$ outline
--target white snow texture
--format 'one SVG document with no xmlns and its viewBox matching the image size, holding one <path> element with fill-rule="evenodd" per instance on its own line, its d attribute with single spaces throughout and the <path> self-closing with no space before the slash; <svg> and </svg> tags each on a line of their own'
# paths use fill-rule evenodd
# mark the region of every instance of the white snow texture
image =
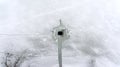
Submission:
<svg viewBox="0 0 120 67">
<path fill-rule="evenodd" d="M 58 63 L 57 44 L 52 37 L 52 32 L 53 28 L 59 25 L 59 20 L 61 19 L 63 24 L 68 28 L 69 32 L 70 38 L 67 40 L 62 44 L 63 60 L 63 67 L 120 67 L 120 18 L 120 0 L 0 0 L 0 67 L 59 67 Z M 15 62 L 18 60 L 20 62 Z M 4 63 L 7 62 L 6 64 Z"/>
</svg>

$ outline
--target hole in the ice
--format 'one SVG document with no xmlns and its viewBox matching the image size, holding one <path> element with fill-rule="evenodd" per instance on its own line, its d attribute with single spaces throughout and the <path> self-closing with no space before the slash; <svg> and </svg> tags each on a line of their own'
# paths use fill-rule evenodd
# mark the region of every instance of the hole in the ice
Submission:
<svg viewBox="0 0 120 67">
<path fill-rule="evenodd" d="M 64 32 L 63 34 L 63 31 L 58 31 L 58 35 L 61 36 L 63 36 Z"/>
</svg>

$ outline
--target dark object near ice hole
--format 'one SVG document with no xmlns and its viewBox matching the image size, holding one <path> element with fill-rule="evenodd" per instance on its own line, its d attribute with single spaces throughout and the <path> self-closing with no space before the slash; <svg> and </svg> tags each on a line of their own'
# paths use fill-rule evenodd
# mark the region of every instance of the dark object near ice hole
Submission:
<svg viewBox="0 0 120 67">
<path fill-rule="evenodd" d="M 58 35 L 60 36 L 63 36 L 63 31 L 58 31 Z"/>
</svg>

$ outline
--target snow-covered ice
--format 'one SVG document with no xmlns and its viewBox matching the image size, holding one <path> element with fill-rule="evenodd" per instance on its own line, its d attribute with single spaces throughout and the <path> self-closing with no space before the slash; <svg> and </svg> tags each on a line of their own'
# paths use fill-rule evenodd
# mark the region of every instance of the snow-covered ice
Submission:
<svg viewBox="0 0 120 67">
<path fill-rule="evenodd" d="M 92 60 L 94 59 L 95 61 L 95 67 L 120 67 L 120 51 L 119 53 L 120 47 L 120 18 L 119 20 L 120 14 L 120 1 L 118 0 L 0 0 L 0 64 L 1 62 L 0 67 L 5 67 L 4 63 L 5 61 L 6 56 L 9 56 L 8 60 L 9 59 L 13 61 L 7 64 L 13 64 L 16 59 L 20 57 L 25 60 L 21 60 L 18 66 L 23 67 L 58 67 L 57 50 L 57 46 L 55 42 L 52 37 L 52 32 L 53 28 L 59 25 L 59 19 L 61 19 L 66 27 L 69 29 L 70 33 L 70 39 L 66 40 L 63 45 L 63 67 L 91 67 Z"/>
</svg>

